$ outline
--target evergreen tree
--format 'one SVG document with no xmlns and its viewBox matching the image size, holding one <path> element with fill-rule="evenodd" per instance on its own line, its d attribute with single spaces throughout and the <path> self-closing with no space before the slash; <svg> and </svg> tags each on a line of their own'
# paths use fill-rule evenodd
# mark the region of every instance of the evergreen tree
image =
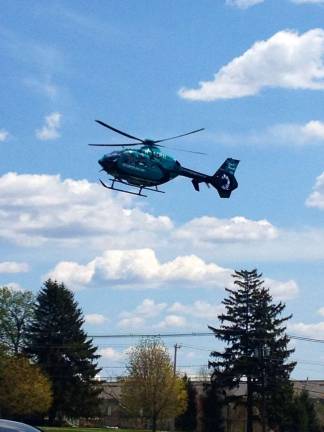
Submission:
<svg viewBox="0 0 324 432">
<path fill-rule="evenodd" d="M 96 387 L 94 378 L 99 371 L 97 364 L 98 355 L 95 354 L 97 348 L 93 346 L 93 341 L 88 338 L 82 327 L 84 320 L 81 310 L 74 299 L 73 293 L 68 290 L 65 286 L 49 279 L 45 283 L 37 298 L 34 320 L 29 329 L 29 345 L 26 352 L 33 357 L 52 382 L 53 402 L 49 414 L 50 423 L 61 422 L 64 416 L 73 417 L 84 417 L 91 416 L 97 408 L 100 390 Z"/>
<path fill-rule="evenodd" d="M 187 407 L 185 411 L 175 419 L 175 424 L 176 428 L 182 431 L 192 431 L 196 430 L 197 424 L 197 414 L 196 401 L 197 393 L 190 379 L 186 375 L 182 378 L 187 394 Z"/>
<path fill-rule="evenodd" d="M 221 324 L 220 329 L 209 327 L 214 333 L 217 338 L 226 343 L 224 352 L 215 351 L 211 353 L 213 360 L 209 364 L 213 368 L 212 379 L 212 386 L 221 386 L 226 389 L 231 390 L 239 385 L 242 381 L 246 381 L 247 393 L 245 398 L 233 396 L 227 401 L 241 399 L 241 403 L 246 403 L 247 415 L 247 432 L 251 432 L 253 428 L 253 408 L 257 407 L 260 414 L 259 419 L 264 422 L 266 414 L 269 426 L 280 426 L 285 420 L 286 413 L 282 413 L 282 398 L 278 400 L 278 394 L 292 395 L 291 385 L 289 381 L 289 376 L 296 363 L 286 362 L 293 350 L 288 349 L 289 339 L 285 332 L 286 328 L 284 324 L 292 316 L 282 317 L 282 313 L 285 307 L 283 303 L 274 303 L 268 289 L 264 287 L 264 281 L 256 269 L 251 271 L 235 271 L 233 276 L 235 289 L 225 289 L 229 294 L 223 302 L 227 311 L 219 316 Z M 289 390 L 284 394 L 282 389 Z"/>
<path fill-rule="evenodd" d="M 321 430 L 317 413 L 315 407 L 314 402 L 311 400 L 307 391 L 303 390 L 300 394 L 294 397 L 294 402 L 292 406 L 290 411 L 291 417 L 289 432 L 320 432 Z"/>
<path fill-rule="evenodd" d="M 221 394 L 219 389 L 216 387 L 215 383 L 210 383 L 204 385 L 204 394 L 201 399 L 202 403 L 202 432 L 224 432 L 224 421 L 223 412 L 224 402 L 224 398 Z"/>
</svg>

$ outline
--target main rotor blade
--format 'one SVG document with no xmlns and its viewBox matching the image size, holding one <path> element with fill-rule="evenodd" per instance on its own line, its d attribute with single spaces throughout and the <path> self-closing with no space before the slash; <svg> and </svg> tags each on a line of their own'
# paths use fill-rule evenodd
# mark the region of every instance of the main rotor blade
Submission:
<svg viewBox="0 0 324 432">
<path fill-rule="evenodd" d="M 99 120 L 94 120 L 101 125 L 110 129 L 117 133 L 118 133 L 129 138 L 137 140 L 141 142 L 143 142 L 145 141 L 141 139 L 126 133 L 111 126 Z"/>
<path fill-rule="evenodd" d="M 90 146 L 107 147 L 124 147 L 135 146 L 142 145 L 141 141 L 140 143 L 136 143 L 120 144 L 88 144 Z"/>
<path fill-rule="evenodd" d="M 204 131 L 204 128 L 200 128 L 202 129 L 195 130 L 187 133 L 172 137 L 164 139 L 159 140 L 155 140 L 154 143 L 158 143 L 163 142 L 168 140 L 172 140 L 177 138 L 185 136 L 202 131 L 203 129 Z"/>
<path fill-rule="evenodd" d="M 207 155 L 207 153 L 197 151 L 193 151 L 184 149 L 177 148 L 166 146 L 162 146 L 160 147 L 164 147 L 169 149 L 183 152 L 196 154 L 203 155 Z"/>
</svg>

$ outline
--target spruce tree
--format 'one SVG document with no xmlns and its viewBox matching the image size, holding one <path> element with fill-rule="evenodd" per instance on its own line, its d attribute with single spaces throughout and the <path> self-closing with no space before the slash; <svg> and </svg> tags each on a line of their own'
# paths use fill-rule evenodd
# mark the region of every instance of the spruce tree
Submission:
<svg viewBox="0 0 324 432">
<path fill-rule="evenodd" d="M 212 379 L 212 384 L 215 388 L 220 387 L 231 390 L 239 386 L 241 382 L 245 382 L 247 389 L 245 397 L 227 397 L 227 402 L 239 399 L 246 404 L 247 414 L 246 431 L 252 432 L 254 406 L 259 410 L 259 421 L 264 422 L 267 417 L 267 423 L 271 426 L 280 426 L 284 421 L 285 413 L 280 412 L 282 399 L 278 398 L 278 394 L 292 395 L 292 391 L 289 376 L 296 363 L 287 361 L 293 350 L 288 349 L 289 339 L 285 332 L 286 330 L 285 323 L 291 316 L 282 317 L 285 306 L 282 302 L 275 304 L 265 285 L 261 275 L 255 270 L 250 271 L 235 271 L 233 276 L 235 289 L 226 289 L 229 295 L 223 302 L 227 311 L 219 316 L 221 324 L 219 329 L 208 327 L 214 332 L 215 336 L 226 344 L 224 352 L 215 351 L 211 353 L 212 360 L 209 366 L 213 368 Z M 289 392 L 283 393 L 284 388 Z"/>
<path fill-rule="evenodd" d="M 92 416 L 98 404 L 98 396 L 100 392 L 95 385 L 95 376 L 100 370 L 97 366 L 97 360 L 99 356 L 95 354 L 96 350 L 92 340 L 88 338 L 82 327 L 84 320 L 81 310 L 74 299 L 73 293 L 66 288 L 63 283 L 58 283 L 49 279 L 44 284 L 43 288 L 38 294 L 34 320 L 29 329 L 29 341 L 27 352 L 43 370 L 52 382 L 53 403 L 49 413 L 50 423 L 60 423 L 65 416 L 74 418 Z"/>
</svg>

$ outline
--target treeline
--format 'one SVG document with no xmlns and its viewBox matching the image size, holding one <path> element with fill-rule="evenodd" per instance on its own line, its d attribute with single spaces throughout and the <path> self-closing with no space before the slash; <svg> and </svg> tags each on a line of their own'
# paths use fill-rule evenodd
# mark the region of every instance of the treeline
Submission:
<svg viewBox="0 0 324 432">
<path fill-rule="evenodd" d="M 211 353 L 209 363 L 210 379 L 205 382 L 203 394 L 198 395 L 193 384 L 188 377 L 181 378 L 175 371 L 167 348 L 157 339 L 143 340 L 129 351 L 126 377 L 121 380 L 120 408 L 131 416 L 146 419 L 147 425 L 154 431 L 172 417 L 176 428 L 183 431 L 222 432 L 232 430 L 290 432 L 320 432 L 321 429 L 314 403 L 306 391 L 296 394 L 289 376 L 297 363 L 289 359 L 294 351 L 289 344 L 290 340 L 286 333 L 286 325 L 291 316 L 284 316 L 285 305 L 281 302 L 275 303 L 257 270 L 243 271 L 233 273 L 233 287 L 226 289 L 227 295 L 223 302 L 225 312 L 218 316 L 220 323 L 219 328 L 209 327 L 224 347 Z M 83 329 L 84 320 L 82 312 L 70 291 L 61 283 L 48 279 L 36 297 L 30 292 L 14 291 L 4 287 L 0 289 L 0 416 L 12 419 L 42 421 L 45 415 L 50 424 L 61 424 L 65 418 L 91 417 L 100 415 L 100 387 L 95 379 L 100 370 L 95 347 Z M 236 420 L 242 415 L 241 425 Z"/>
<path fill-rule="evenodd" d="M 30 292 L 14 291 L 3 286 L 0 291 L 0 417 L 21 420 L 40 421 L 46 416 L 50 424 L 61 424 L 64 418 L 74 418 L 91 416 L 97 413 L 99 390 L 95 383 L 95 378 L 100 370 L 97 364 L 98 356 L 92 342 L 82 328 L 84 321 L 83 315 L 74 298 L 73 293 L 62 284 L 48 279 L 36 297 Z"/>
</svg>

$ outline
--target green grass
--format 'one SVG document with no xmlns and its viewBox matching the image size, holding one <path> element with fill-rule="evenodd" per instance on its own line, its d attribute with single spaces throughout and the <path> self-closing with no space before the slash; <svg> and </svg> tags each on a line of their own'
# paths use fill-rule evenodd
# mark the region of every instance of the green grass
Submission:
<svg viewBox="0 0 324 432">
<path fill-rule="evenodd" d="M 123 432 L 147 432 L 149 431 L 130 429 L 119 429 L 99 428 L 88 428 L 68 427 L 41 427 L 39 428 L 45 432 L 106 432 L 110 431 Z"/>
</svg>

